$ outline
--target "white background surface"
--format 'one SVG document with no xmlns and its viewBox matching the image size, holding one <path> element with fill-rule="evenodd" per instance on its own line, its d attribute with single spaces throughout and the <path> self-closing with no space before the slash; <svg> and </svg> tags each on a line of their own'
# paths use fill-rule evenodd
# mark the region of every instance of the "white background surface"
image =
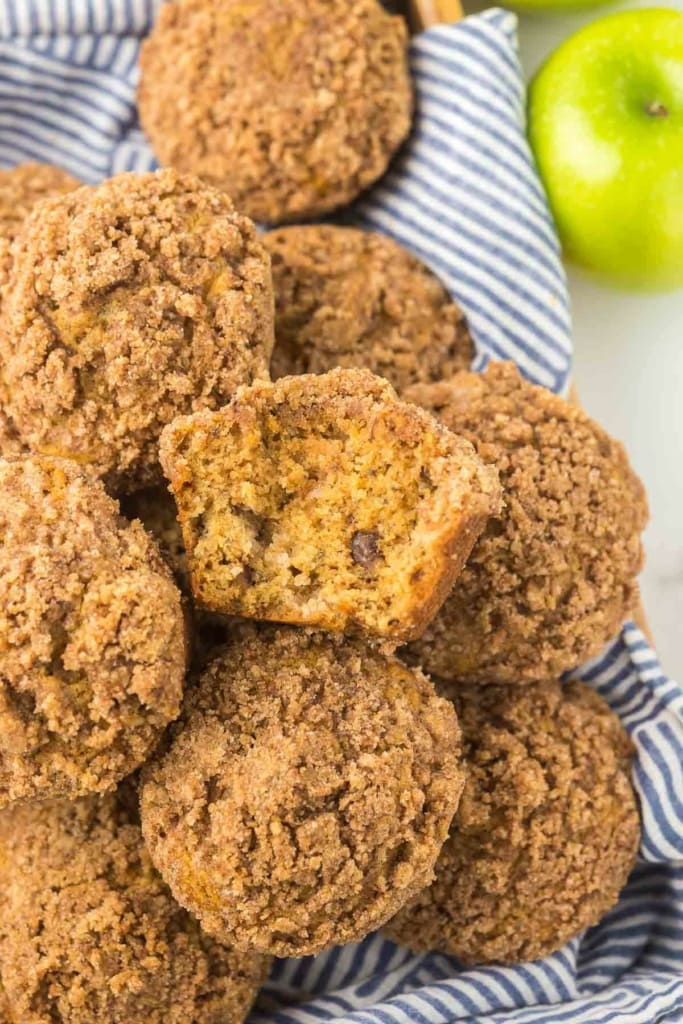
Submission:
<svg viewBox="0 0 683 1024">
<path fill-rule="evenodd" d="M 664 669 L 683 683 L 683 290 L 661 296 L 619 293 L 569 268 L 575 339 L 575 378 L 583 406 L 626 445 L 633 464 L 647 486 L 652 519 L 645 536 L 647 562 L 641 581 L 643 603 Z M 520 14 L 520 55 L 527 75 L 531 75 L 545 57 L 565 38 L 583 24 L 612 11 L 642 6 L 667 6 L 683 10 L 683 0 L 665 3 L 624 3 L 568 14 Z M 491 5 L 465 2 L 469 12 Z"/>
</svg>

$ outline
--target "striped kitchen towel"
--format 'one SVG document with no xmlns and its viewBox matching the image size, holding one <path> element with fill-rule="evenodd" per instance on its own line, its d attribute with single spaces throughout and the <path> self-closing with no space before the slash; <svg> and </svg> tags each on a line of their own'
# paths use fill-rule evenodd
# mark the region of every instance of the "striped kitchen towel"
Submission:
<svg viewBox="0 0 683 1024">
<path fill-rule="evenodd" d="M 482 1024 L 645 1024 L 683 1022 L 683 691 L 664 675 L 639 629 L 628 623 L 606 651 L 574 674 L 601 692 L 621 717 L 637 748 L 634 779 L 640 797 L 644 828 L 640 860 L 618 905 L 601 923 L 549 958 L 524 966 L 463 969 L 451 958 L 436 954 L 417 956 L 377 936 L 314 958 L 279 961 L 252 1017 L 261 1024 L 312 1024 L 333 1019 L 364 1024 L 443 1024 L 462 1020 Z M 513 359 L 529 378 L 562 393 L 567 387 L 571 357 L 568 302 L 557 239 L 524 136 L 524 90 L 517 55 L 514 16 L 494 9 L 455 25 L 433 29 L 412 41 L 411 60 L 418 98 L 415 132 L 388 175 L 344 217 L 393 235 L 432 266 L 467 311 L 477 346 L 476 367 L 492 357 Z M 156 0 L 2 0 L 0 7 L 0 163 L 8 166 L 28 158 L 57 163 L 89 182 L 123 171 L 153 168 L 154 158 L 140 131 L 134 107 L 138 42 L 154 21 Z"/>
</svg>

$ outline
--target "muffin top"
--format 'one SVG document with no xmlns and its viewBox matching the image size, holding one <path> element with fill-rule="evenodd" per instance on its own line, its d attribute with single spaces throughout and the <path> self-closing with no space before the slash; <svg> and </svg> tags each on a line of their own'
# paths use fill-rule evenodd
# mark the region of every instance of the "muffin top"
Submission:
<svg viewBox="0 0 683 1024">
<path fill-rule="evenodd" d="M 378 233 L 329 225 L 307 225 L 277 229 L 267 233 L 263 240 L 271 256 L 276 306 L 276 342 L 270 369 L 274 379 L 290 374 L 323 373 L 338 366 L 366 368 L 390 381 L 400 395 L 410 385 L 438 380 L 469 367 L 474 350 L 463 312 L 450 298 L 442 284 L 423 263 L 391 239 Z"/>
<path fill-rule="evenodd" d="M 483 374 L 462 373 L 443 383 L 412 388 L 405 397 L 431 410 L 446 426 L 471 441 L 482 461 L 498 468 L 506 507 L 501 516 L 490 521 L 440 612 L 406 655 L 442 678 L 484 682 L 519 683 L 558 676 L 594 653 L 611 640 L 638 600 L 636 577 L 642 565 L 641 533 L 648 517 L 645 493 L 621 446 L 579 408 L 543 388 L 527 383 L 512 364 L 492 363 Z"/>
<path fill-rule="evenodd" d="M 418 950 L 443 950 L 467 964 L 528 961 L 548 955 L 585 928 L 596 923 L 615 902 L 634 864 L 640 837 L 638 808 L 630 780 L 631 743 L 617 717 L 594 691 L 579 683 L 540 682 L 521 687 L 443 686 L 442 691 L 453 699 L 462 728 L 466 778 L 465 788 L 447 840 L 437 861 L 435 881 L 393 920 L 387 928 L 389 936 Z"/>
<path fill-rule="evenodd" d="M 13 248 L 13 266 L 0 323 L 0 345 L 7 411 L 20 435 L 32 450 L 73 459 L 93 467 L 114 492 L 131 490 L 161 479 L 157 458 L 158 439 L 164 425 L 181 413 L 224 404 L 238 386 L 266 373 L 273 340 L 273 305 L 269 260 L 250 221 L 236 213 L 228 197 L 193 178 L 166 169 L 154 174 L 126 174 L 39 204 L 25 222 Z"/>
<path fill-rule="evenodd" d="M 76 795 L 108 789 L 141 764 L 181 705 L 186 655 L 184 623 L 180 595 L 154 544 L 139 523 L 128 524 L 99 481 L 70 461 L 35 456 L 0 461 L 0 592 L 5 596 L 0 606 L 0 807 L 16 800 Z"/>
<path fill-rule="evenodd" d="M 0 952 L 12 1020 L 28 1024 L 62 1021 L 79 1024 L 238 1024 L 244 1019 L 269 966 L 266 957 L 236 953 L 204 935 L 193 918 L 177 904 L 153 866 L 142 840 L 133 788 L 125 786 L 116 793 L 73 801 L 53 800 L 11 809 L 0 815 L 0 854 L 2 858 Z"/>
<path fill-rule="evenodd" d="M 311 218 L 349 202 L 384 173 L 391 156 L 410 131 L 412 92 L 406 57 L 407 32 L 403 19 L 387 14 L 377 0 L 348 0 L 344 5 L 325 0 L 185 0 L 162 6 L 156 26 L 142 48 L 138 101 L 142 123 L 161 162 L 192 172 L 227 192 L 238 208 L 257 220 L 273 223 Z"/>
<path fill-rule="evenodd" d="M 449 702 L 437 697 L 428 679 L 356 641 L 293 629 L 253 628 L 240 630 L 205 669 L 166 750 L 145 767 L 141 792 L 142 828 L 154 862 L 176 895 L 199 919 L 206 932 L 237 948 L 300 956 L 359 939 L 388 919 L 408 898 L 428 883 L 462 789 L 457 720 Z"/>
<path fill-rule="evenodd" d="M 19 232 L 26 218 L 38 201 L 74 190 L 81 185 L 79 181 L 60 168 L 51 165 L 34 162 L 26 162 L 9 169 L 0 169 L 0 291 L 4 288 L 11 269 L 11 244 Z"/>
</svg>

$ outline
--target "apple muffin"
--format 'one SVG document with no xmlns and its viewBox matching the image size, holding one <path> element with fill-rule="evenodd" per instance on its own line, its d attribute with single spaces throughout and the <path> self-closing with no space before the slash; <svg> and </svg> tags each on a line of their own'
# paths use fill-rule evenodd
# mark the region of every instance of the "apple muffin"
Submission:
<svg viewBox="0 0 683 1024">
<path fill-rule="evenodd" d="M 81 185 L 79 181 L 60 168 L 51 165 L 34 162 L 26 162 L 8 169 L 0 169 L 0 301 L 10 273 L 12 261 L 11 250 L 12 243 L 21 229 L 26 218 L 38 201 L 74 190 Z"/>
<path fill-rule="evenodd" d="M 143 843 L 134 793 L 124 791 L 100 797 L 89 796 L 75 801 L 53 800 L 7 809 L 0 817 L 0 853 L 2 857 L 0 949 L 11 1020 L 27 1024 L 186 1024 L 239 1024 L 244 1020 L 270 965 L 263 956 L 235 952 L 203 934 L 195 920 L 177 904 L 152 864 Z"/>
<path fill-rule="evenodd" d="M 141 48 L 138 100 L 141 121 L 160 162 L 194 173 L 229 194 L 238 208 L 258 221 L 274 223 L 309 219 L 348 203 L 383 174 L 390 160 L 411 129 L 412 91 L 407 62 L 407 30 L 402 18 L 389 15 L 376 0 L 351 0 L 339 5 L 326 0 L 185 0 L 162 6 L 154 29 Z"/>
<path fill-rule="evenodd" d="M 5 596 L 0 607 L 0 807 L 19 800 L 79 795 L 109 789 L 144 762 L 166 726 L 180 711 L 186 659 L 186 641 L 180 595 L 154 544 L 139 523 L 127 523 L 100 482 L 71 461 L 35 456 L 0 461 L 0 592 Z"/>
<path fill-rule="evenodd" d="M 469 442 L 455 436 L 424 411 L 399 401 L 389 383 L 363 370 L 335 370 L 323 375 L 293 376 L 240 389 L 232 403 L 219 410 L 177 419 L 162 435 L 161 460 L 178 505 L 194 594 L 205 608 L 219 613 L 313 626 L 334 631 L 355 631 L 399 641 L 419 635 L 446 595 L 490 513 L 499 507 L 499 487 L 495 471 L 482 465 Z"/>
<path fill-rule="evenodd" d="M 595 924 L 615 903 L 635 862 L 640 838 L 640 825 L 636 797 L 630 781 L 632 745 L 619 720 L 596 693 L 581 683 L 538 682 L 522 687 L 444 685 L 442 692 L 453 699 L 462 729 L 466 783 L 451 829 L 436 865 L 435 880 L 391 921 L 385 930 L 391 938 L 417 951 L 438 950 L 455 955 L 464 964 L 523 962 L 549 955 L 585 928 Z"/>
<path fill-rule="evenodd" d="M 7 412 L 30 449 L 91 465 L 112 490 L 121 493 L 162 481 L 157 447 L 162 427 L 179 414 L 222 405 L 231 398 L 237 386 L 266 375 L 273 343 L 273 301 L 269 259 L 250 220 L 237 214 L 228 197 L 196 179 L 168 170 L 150 174 L 123 174 L 94 187 L 86 187 L 38 204 L 25 222 L 13 248 L 13 265 L 0 323 L 0 346 Z"/>
<path fill-rule="evenodd" d="M 244 626 L 203 672 L 165 749 L 144 768 L 141 787 L 142 829 L 153 860 L 179 902 L 198 917 L 206 933 L 238 949 L 301 957 L 337 944 L 358 940 L 392 916 L 408 899 L 428 883 L 462 790 L 459 733 L 453 705 L 437 696 L 428 678 L 355 640 L 287 628 Z"/>
<path fill-rule="evenodd" d="M 492 363 L 483 374 L 462 373 L 443 383 L 412 388 L 405 396 L 432 411 L 445 425 L 472 442 L 482 460 L 498 469 L 503 489 L 505 512 L 488 524 L 447 600 L 422 637 L 407 649 L 406 658 L 442 678 L 485 683 L 519 683 L 556 677 L 598 651 L 611 639 L 637 603 L 637 576 L 642 564 L 641 533 L 648 519 L 645 492 L 622 447 L 580 409 L 543 388 L 527 383 L 512 364 Z"/>
<path fill-rule="evenodd" d="M 441 283 L 422 262 L 390 238 L 377 233 L 351 228 L 317 224 L 282 228 L 267 233 L 263 240 L 271 256 L 276 306 L 275 341 L 270 373 L 274 379 L 291 374 L 323 373 L 338 366 L 366 368 L 390 381 L 399 394 L 409 385 L 443 379 L 470 366 L 474 350 L 463 311 L 454 303 Z"/>
</svg>

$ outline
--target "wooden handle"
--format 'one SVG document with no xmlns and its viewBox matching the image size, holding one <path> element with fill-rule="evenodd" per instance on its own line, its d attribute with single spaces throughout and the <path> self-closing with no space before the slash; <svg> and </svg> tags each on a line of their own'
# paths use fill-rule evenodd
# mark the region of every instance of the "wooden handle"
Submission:
<svg viewBox="0 0 683 1024">
<path fill-rule="evenodd" d="M 418 32 L 438 24 L 457 22 L 463 18 L 463 10 L 460 0 L 409 0 L 410 15 L 413 31 Z"/>
<path fill-rule="evenodd" d="M 651 646 L 654 650 L 655 646 L 652 632 L 650 628 L 649 623 L 646 617 L 642 602 L 639 600 L 637 605 L 633 612 L 633 618 L 636 624 L 643 633 Z"/>
</svg>

